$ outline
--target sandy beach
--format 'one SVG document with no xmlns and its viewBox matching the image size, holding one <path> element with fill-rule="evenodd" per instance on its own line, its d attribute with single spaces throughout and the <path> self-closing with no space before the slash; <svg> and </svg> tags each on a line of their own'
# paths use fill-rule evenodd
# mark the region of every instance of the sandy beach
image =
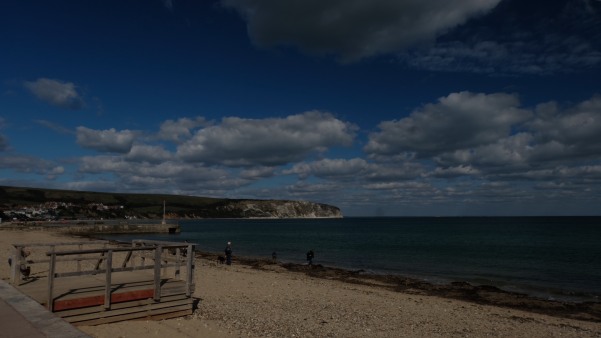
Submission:
<svg viewBox="0 0 601 338">
<path fill-rule="evenodd" d="M 413 280 L 390 276 L 369 276 L 359 273 L 317 266 L 313 267 L 285 264 L 234 257 L 233 265 L 218 264 L 215 255 L 204 253 L 196 258 L 196 290 L 194 295 L 198 300 L 198 307 L 193 315 L 187 317 L 157 321 L 140 320 L 94 326 L 81 326 L 81 330 L 95 337 L 344 337 L 422 337 L 429 336 L 454 337 L 601 337 L 601 304 L 575 304 L 543 301 L 505 292 L 489 287 L 474 287 L 461 283 L 445 286 L 436 286 Z M 0 265 L 0 277 L 8 281 L 9 269 L 5 259 L 11 254 L 11 243 L 49 243 L 81 240 L 47 232 L 3 230 L 0 234 L 0 249 L 5 263 Z"/>
</svg>

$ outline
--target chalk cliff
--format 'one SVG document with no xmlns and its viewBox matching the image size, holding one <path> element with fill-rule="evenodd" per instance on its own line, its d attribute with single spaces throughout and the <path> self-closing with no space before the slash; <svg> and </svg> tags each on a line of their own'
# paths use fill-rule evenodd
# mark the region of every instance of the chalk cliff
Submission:
<svg viewBox="0 0 601 338">
<path fill-rule="evenodd" d="M 305 201 L 266 200 L 229 200 L 221 205 L 216 206 L 216 212 L 242 218 L 341 218 L 342 214 L 339 208 L 330 205 Z"/>
</svg>

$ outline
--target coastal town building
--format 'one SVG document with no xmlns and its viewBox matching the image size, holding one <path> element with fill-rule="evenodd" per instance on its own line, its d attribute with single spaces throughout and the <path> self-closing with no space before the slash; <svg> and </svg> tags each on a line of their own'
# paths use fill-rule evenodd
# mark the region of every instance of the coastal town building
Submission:
<svg viewBox="0 0 601 338">
<path fill-rule="evenodd" d="M 55 221 L 64 220 L 83 219 L 122 218 L 129 218 L 124 213 L 124 205 L 106 205 L 102 203 L 92 203 L 80 205 L 68 202 L 59 202 L 53 201 L 44 203 L 37 205 L 22 205 L 0 206 L 0 218 L 6 221 Z"/>
</svg>

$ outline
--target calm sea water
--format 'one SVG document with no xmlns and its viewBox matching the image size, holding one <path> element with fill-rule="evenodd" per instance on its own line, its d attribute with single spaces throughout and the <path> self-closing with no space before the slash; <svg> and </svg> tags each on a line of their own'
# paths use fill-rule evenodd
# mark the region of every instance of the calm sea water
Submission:
<svg viewBox="0 0 601 338">
<path fill-rule="evenodd" d="M 197 242 L 201 251 L 222 252 L 227 241 L 232 241 L 234 255 L 270 258 L 273 251 L 277 252 L 279 261 L 304 263 L 305 253 L 312 248 L 315 253 L 315 264 L 338 267 L 376 273 L 395 274 L 423 279 L 435 283 L 447 283 L 453 281 L 465 281 L 475 284 L 493 285 L 509 291 L 517 291 L 544 298 L 577 301 L 601 301 L 601 217 L 400 217 L 396 218 L 358 218 L 299 220 L 254 219 L 250 220 L 219 220 L 211 219 L 180 222 L 182 233 L 175 235 L 130 235 L 104 236 L 111 239 L 128 240 L 136 238 Z"/>
</svg>

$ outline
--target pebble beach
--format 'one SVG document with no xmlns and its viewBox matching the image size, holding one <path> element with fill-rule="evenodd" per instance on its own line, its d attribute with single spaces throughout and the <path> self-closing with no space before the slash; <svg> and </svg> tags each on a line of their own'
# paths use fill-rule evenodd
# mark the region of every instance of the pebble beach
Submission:
<svg viewBox="0 0 601 338">
<path fill-rule="evenodd" d="M 82 326 L 78 328 L 94 337 L 351 337 L 573 337 L 601 337 L 600 303 L 576 306 L 526 298 L 485 288 L 472 288 L 466 285 L 432 286 L 414 281 L 395 278 L 379 278 L 318 266 L 312 267 L 246 259 L 234 256 L 233 265 L 220 264 L 213 253 L 201 253 L 196 257 L 195 294 L 198 305 L 193 315 L 160 321 L 139 320 L 93 326 Z M 11 243 L 45 243 L 83 240 L 47 232 L 4 230 L 0 232 L 0 251 L 6 259 L 11 254 Z M 9 269 L 7 264 L 1 264 L 0 277 L 8 281 Z"/>
</svg>

